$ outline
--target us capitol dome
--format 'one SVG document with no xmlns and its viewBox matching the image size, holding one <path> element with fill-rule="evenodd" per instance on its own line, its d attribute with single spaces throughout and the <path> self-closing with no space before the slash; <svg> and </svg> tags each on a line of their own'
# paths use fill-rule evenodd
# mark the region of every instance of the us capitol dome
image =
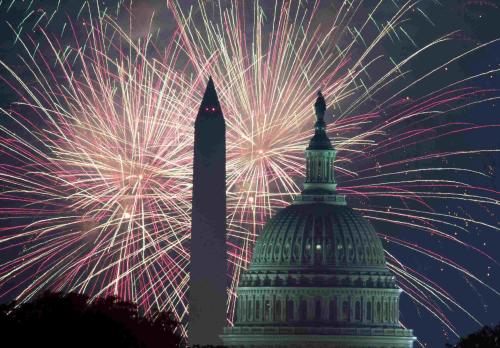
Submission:
<svg viewBox="0 0 500 348">
<path fill-rule="evenodd" d="M 265 226 L 257 241 L 249 268 L 242 273 L 237 290 L 237 302 L 234 326 L 225 328 L 221 337 L 226 347 L 319 347 L 352 348 L 411 348 L 415 339 L 411 330 L 402 327 L 399 321 L 399 298 L 401 291 L 386 265 L 383 246 L 370 222 L 347 205 L 343 196 L 337 194 L 333 168 L 336 152 L 326 133 L 324 117 L 326 106 L 323 96 L 319 93 L 315 105 L 316 117 L 315 132 L 305 152 L 306 160 L 306 178 L 303 191 L 292 204 L 278 212 Z"/>
</svg>

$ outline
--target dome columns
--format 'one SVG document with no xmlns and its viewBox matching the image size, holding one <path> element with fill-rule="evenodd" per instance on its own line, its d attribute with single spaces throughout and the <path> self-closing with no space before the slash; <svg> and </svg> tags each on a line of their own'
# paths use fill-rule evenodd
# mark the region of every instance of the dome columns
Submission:
<svg viewBox="0 0 500 348">
<path fill-rule="evenodd" d="M 399 289 L 381 289 L 331 288 L 281 288 L 266 287 L 258 289 L 240 289 L 238 295 L 238 316 L 235 321 L 237 325 L 245 324 L 270 326 L 281 325 L 303 326 L 313 322 L 328 326 L 334 324 L 350 325 L 371 327 L 375 326 L 386 327 L 395 327 L 399 326 L 398 298 L 400 293 Z"/>
<path fill-rule="evenodd" d="M 337 185 L 334 178 L 334 169 L 333 165 L 336 157 L 336 151 L 332 149 L 333 150 L 306 150 L 306 180 L 304 184 L 304 189 L 305 193 L 312 191 L 320 191 L 332 194 L 335 192 Z"/>
</svg>

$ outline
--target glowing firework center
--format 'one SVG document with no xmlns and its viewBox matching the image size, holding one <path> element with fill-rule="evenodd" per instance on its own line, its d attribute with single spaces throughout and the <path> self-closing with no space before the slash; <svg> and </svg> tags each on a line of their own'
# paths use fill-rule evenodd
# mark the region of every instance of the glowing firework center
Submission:
<svg viewBox="0 0 500 348">
<path fill-rule="evenodd" d="M 367 347 L 378 347 L 405 348 L 412 347 L 415 339 L 411 330 L 403 328 L 399 322 L 399 296 L 401 292 L 385 262 L 383 246 L 370 222 L 347 206 L 343 196 L 337 195 L 333 167 L 336 153 L 325 131 L 324 113 L 327 108 L 323 97 L 320 93 L 315 105 L 317 120 L 315 124 L 315 133 L 306 151 L 306 179 L 302 193 L 291 205 L 280 211 L 267 223 L 256 244 L 250 268 L 242 274 L 237 291 L 237 307 L 234 327 L 226 327 L 222 338 L 226 346 L 233 347 Z"/>
</svg>

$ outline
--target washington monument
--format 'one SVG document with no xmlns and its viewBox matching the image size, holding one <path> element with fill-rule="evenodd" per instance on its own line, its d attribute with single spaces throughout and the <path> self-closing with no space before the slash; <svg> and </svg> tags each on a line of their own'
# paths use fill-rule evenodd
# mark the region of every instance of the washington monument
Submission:
<svg viewBox="0 0 500 348">
<path fill-rule="evenodd" d="M 212 79 L 210 77 L 195 122 L 193 178 L 191 248 L 189 310 L 189 322 L 188 331 L 190 345 L 221 345 L 219 335 L 226 324 L 226 271 L 227 267 L 226 254 L 226 156 L 225 123 L 223 115 Z"/>
</svg>

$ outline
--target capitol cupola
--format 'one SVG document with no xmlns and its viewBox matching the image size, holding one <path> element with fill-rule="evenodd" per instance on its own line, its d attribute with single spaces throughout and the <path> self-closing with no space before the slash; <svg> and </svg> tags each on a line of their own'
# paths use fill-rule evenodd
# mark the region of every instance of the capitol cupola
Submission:
<svg viewBox="0 0 500 348">
<path fill-rule="evenodd" d="M 305 152 L 306 162 L 306 171 L 304 187 L 301 196 L 297 197 L 296 203 L 300 201 L 305 202 L 310 201 L 319 202 L 323 201 L 328 202 L 336 202 L 340 204 L 345 204 L 344 197 L 335 194 L 337 185 L 335 180 L 334 171 L 334 163 L 336 156 L 336 152 L 326 132 L 326 124 L 324 118 L 326 110 L 326 103 L 322 94 L 318 91 L 318 97 L 315 104 L 316 121 L 314 127 L 315 131 Z"/>
<path fill-rule="evenodd" d="M 394 277 L 386 265 L 382 243 L 368 220 L 347 205 L 343 196 L 337 193 L 334 169 L 336 151 L 327 134 L 324 117 L 327 109 L 325 100 L 319 92 L 315 105 L 316 120 L 314 126 L 314 134 L 306 150 L 306 172 L 303 192 L 289 206 L 277 212 L 266 224 L 256 243 L 249 268 L 242 273 L 237 290 L 237 302 L 234 326 L 225 328 L 222 338 L 226 347 L 290 347 L 411 348 L 415 339 L 411 330 L 402 327 L 399 321 L 399 298 L 401 291 L 396 284 Z"/>
</svg>

